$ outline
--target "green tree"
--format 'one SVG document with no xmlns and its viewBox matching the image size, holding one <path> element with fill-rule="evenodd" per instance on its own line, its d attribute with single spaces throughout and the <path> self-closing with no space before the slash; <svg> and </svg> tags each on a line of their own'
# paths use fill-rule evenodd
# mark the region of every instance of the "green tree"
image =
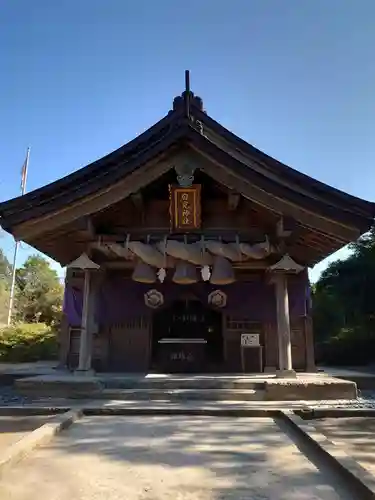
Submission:
<svg viewBox="0 0 375 500">
<path fill-rule="evenodd" d="M 42 322 L 47 324 L 51 324 L 59 320 L 61 313 L 63 297 L 63 288 L 59 281 L 56 271 L 51 268 L 48 261 L 43 257 L 36 255 L 32 255 L 27 259 L 22 267 L 16 271 L 16 282 L 17 286 L 16 295 L 16 317 L 19 321 L 30 322 Z"/>
<path fill-rule="evenodd" d="M 8 283 L 10 283 L 12 271 L 12 267 L 5 255 L 2 249 L 0 247 L 0 279 L 4 280 Z"/>
<path fill-rule="evenodd" d="M 313 312 L 314 326 L 317 343 L 323 342 L 325 347 L 332 347 L 329 351 L 330 362 L 345 363 L 357 363 L 373 361 L 375 358 L 373 354 L 375 345 L 375 302 L 373 298 L 373 292 L 375 288 L 375 230 L 373 229 L 351 245 L 352 253 L 346 260 L 333 262 L 322 274 L 315 286 L 313 298 Z"/>
<path fill-rule="evenodd" d="M 8 312 L 9 297 L 12 268 L 2 249 L 0 249 L 0 325 L 6 323 Z"/>
</svg>

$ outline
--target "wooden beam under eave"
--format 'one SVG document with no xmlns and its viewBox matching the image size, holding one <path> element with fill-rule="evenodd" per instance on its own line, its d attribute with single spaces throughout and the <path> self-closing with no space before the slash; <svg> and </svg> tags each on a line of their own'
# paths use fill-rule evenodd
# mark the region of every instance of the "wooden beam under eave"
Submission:
<svg viewBox="0 0 375 500">
<path fill-rule="evenodd" d="M 281 216 L 276 225 L 276 236 L 281 239 L 286 239 L 292 236 L 292 234 L 296 232 L 296 231 L 299 227 L 298 222 L 293 219 L 290 217 L 285 217 Z"/>
<path fill-rule="evenodd" d="M 144 212 L 144 202 L 142 193 L 139 190 L 137 193 L 133 193 L 130 197 L 131 200 L 134 205 L 139 212 Z"/>
<path fill-rule="evenodd" d="M 75 224 L 77 235 L 85 240 L 91 241 L 91 240 L 95 239 L 96 235 L 96 231 L 91 217 L 90 216 L 86 216 L 77 220 L 76 224 Z"/>
<path fill-rule="evenodd" d="M 301 236 L 307 230 L 301 226 L 298 222 L 291 218 L 282 217 L 276 222 L 275 233 L 275 241 L 278 246 L 279 251 L 283 253 L 289 253 L 289 250 L 293 245 Z"/>
<path fill-rule="evenodd" d="M 152 240 L 163 240 L 166 235 L 170 235 L 170 226 L 163 227 L 120 227 L 115 229 L 115 231 L 98 233 L 96 237 L 104 243 L 125 242 L 127 234 L 130 234 L 132 240 L 143 239 L 150 234 Z M 237 236 L 244 242 L 259 242 L 264 241 L 265 235 L 268 232 L 261 228 L 228 227 L 205 227 L 202 231 L 205 237 L 212 239 L 221 237 L 222 239 L 235 242 Z M 187 236 L 189 241 L 191 236 L 191 238 L 197 241 L 201 238 L 200 234 L 191 233 L 193 234 Z"/>
<path fill-rule="evenodd" d="M 233 268 L 239 270 L 265 270 L 270 266 L 270 262 L 267 260 L 259 260 L 261 261 L 253 260 L 247 260 L 249 261 L 236 262 L 232 263 Z M 115 261 L 111 261 L 103 262 L 100 266 L 106 269 L 133 269 L 135 264 L 134 265 L 134 261 L 117 260 Z"/>
<path fill-rule="evenodd" d="M 229 192 L 228 195 L 228 210 L 233 211 L 235 211 L 238 207 L 240 200 L 241 195 L 239 193 L 233 192 Z"/>
</svg>

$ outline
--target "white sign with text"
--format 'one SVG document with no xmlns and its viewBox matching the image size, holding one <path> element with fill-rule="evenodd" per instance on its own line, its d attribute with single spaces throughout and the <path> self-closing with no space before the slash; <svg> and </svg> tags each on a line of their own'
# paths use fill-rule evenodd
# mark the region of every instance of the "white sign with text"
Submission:
<svg viewBox="0 0 375 500">
<path fill-rule="evenodd" d="M 244 347 L 248 347 L 259 346 L 259 334 L 255 334 L 245 333 L 246 334 L 241 334 L 241 346 Z"/>
</svg>

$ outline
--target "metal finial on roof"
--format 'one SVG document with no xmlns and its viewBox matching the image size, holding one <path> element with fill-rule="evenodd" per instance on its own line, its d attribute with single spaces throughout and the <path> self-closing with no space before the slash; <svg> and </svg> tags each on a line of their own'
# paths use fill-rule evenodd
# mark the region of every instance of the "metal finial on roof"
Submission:
<svg viewBox="0 0 375 500">
<path fill-rule="evenodd" d="M 189 119 L 190 115 L 190 74 L 189 70 L 185 70 L 185 94 L 184 92 L 185 108 L 186 115 Z"/>
<path fill-rule="evenodd" d="M 190 88 L 190 71 L 185 69 L 185 89 L 181 95 L 175 97 L 173 101 L 173 108 L 171 112 L 179 110 L 183 112 L 187 118 L 191 118 L 191 112 L 195 109 L 204 112 L 202 99 L 199 97 L 194 95 Z"/>
</svg>

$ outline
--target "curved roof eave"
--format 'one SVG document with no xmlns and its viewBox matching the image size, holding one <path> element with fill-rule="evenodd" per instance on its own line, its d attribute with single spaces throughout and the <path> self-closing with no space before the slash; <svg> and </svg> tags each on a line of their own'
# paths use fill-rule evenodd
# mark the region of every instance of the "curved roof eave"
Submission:
<svg viewBox="0 0 375 500">
<path fill-rule="evenodd" d="M 310 189 L 315 190 L 320 194 L 332 197 L 336 197 L 343 202 L 350 202 L 356 204 L 359 209 L 363 205 L 365 212 L 368 212 L 368 206 L 371 202 L 362 199 L 335 188 L 309 176 L 281 162 L 258 149 L 236 135 L 204 112 L 197 110 L 195 113 L 196 118 L 200 120 L 214 130 L 228 141 L 239 147 L 243 153 L 247 153 L 249 157 L 253 157 L 262 162 L 265 169 L 273 170 L 277 170 L 284 176 L 288 176 L 290 180 L 296 182 L 308 183 Z M 373 202 L 373 215 L 375 218 L 375 205 Z"/>
<path fill-rule="evenodd" d="M 138 136 L 116 150 L 93 162 L 77 170 L 66 176 L 21 196 L 0 203 L 0 216 L 3 207 L 11 211 L 13 207 L 17 207 L 20 203 L 25 204 L 30 204 L 37 202 L 49 201 L 57 193 L 61 193 L 61 191 L 69 190 L 71 185 L 74 188 L 79 184 L 83 182 L 85 178 L 91 179 L 97 175 L 98 171 L 108 167 L 112 168 L 117 166 L 121 158 L 131 154 L 133 150 L 150 140 L 164 128 L 170 124 L 178 118 L 180 114 L 175 111 L 171 111 L 155 124 Z"/>
<path fill-rule="evenodd" d="M 321 215 L 338 222 L 362 229 L 367 230 L 372 221 L 375 214 L 375 204 L 363 201 L 368 210 L 364 213 L 357 213 L 345 207 L 314 198 L 309 198 L 302 193 L 280 183 L 254 170 L 246 164 L 232 156 L 218 145 L 195 132 L 193 141 L 195 142 L 199 149 L 205 148 L 213 158 L 223 165 L 235 172 L 246 182 L 251 182 L 263 190 L 281 199 L 284 198 L 297 205 L 311 211 L 315 211 Z"/>
<path fill-rule="evenodd" d="M 108 187 L 131 174 L 139 167 L 151 160 L 163 154 L 163 152 L 180 143 L 184 136 L 184 128 L 174 127 L 157 141 L 147 145 L 138 155 L 127 155 L 127 161 L 116 165 L 116 169 L 109 171 L 102 170 L 98 175 L 82 185 L 75 186 L 75 189 L 62 191 L 52 199 L 43 204 L 35 205 L 30 209 L 24 203 L 19 210 L 12 213 L 7 213 L 4 219 L 9 222 L 4 225 L 4 229 L 8 229 L 31 219 L 36 219 L 45 215 L 50 212 L 83 199 L 100 190 Z M 52 208 L 52 201 L 55 202 Z M 21 197 L 19 201 L 24 201 Z M 1 204 L 0 206 L 0 215 L 1 213 Z"/>
<path fill-rule="evenodd" d="M 231 164 L 245 177 L 257 178 L 264 189 L 270 188 L 304 204 L 304 197 L 313 202 L 322 211 L 325 207 L 334 220 L 334 209 L 342 218 L 346 212 L 350 219 L 369 223 L 375 215 L 375 204 L 353 196 L 338 190 L 299 172 L 262 152 L 235 135 L 198 108 L 192 107 L 193 122 L 187 119 L 181 109 L 173 110 L 158 122 L 143 133 L 117 150 L 63 178 L 22 196 L 0 204 L 0 217 L 9 222 L 8 227 L 18 224 L 22 220 L 34 218 L 49 211 L 52 206 L 55 208 L 85 197 L 107 185 L 118 180 L 119 176 L 125 177 L 144 162 L 144 158 L 149 156 L 152 151 L 166 147 L 175 136 L 182 136 L 199 138 L 200 146 L 204 145 L 204 141 L 216 147 L 220 154 L 227 154 Z M 194 120 L 200 120 L 203 126 L 225 140 L 219 144 L 198 133 L 194 125 Z M 263 172 L 254 172 L 250 161 L 246 163 L 231 155 L 231 151 L 241 151 L 243 157 L 253 160 L 262 166 Z M 290 179 L 290 186 L 285 186 L 284 178 Z M 305 193 L 300 193 L 299 184 L 303 185 Z M 274 179 L 278 174 L 281 182 Z M 275 174 L 273 180 L 268 172 Z M 320 199 L 314 197 L 319 191 Z"/>
</svg>

